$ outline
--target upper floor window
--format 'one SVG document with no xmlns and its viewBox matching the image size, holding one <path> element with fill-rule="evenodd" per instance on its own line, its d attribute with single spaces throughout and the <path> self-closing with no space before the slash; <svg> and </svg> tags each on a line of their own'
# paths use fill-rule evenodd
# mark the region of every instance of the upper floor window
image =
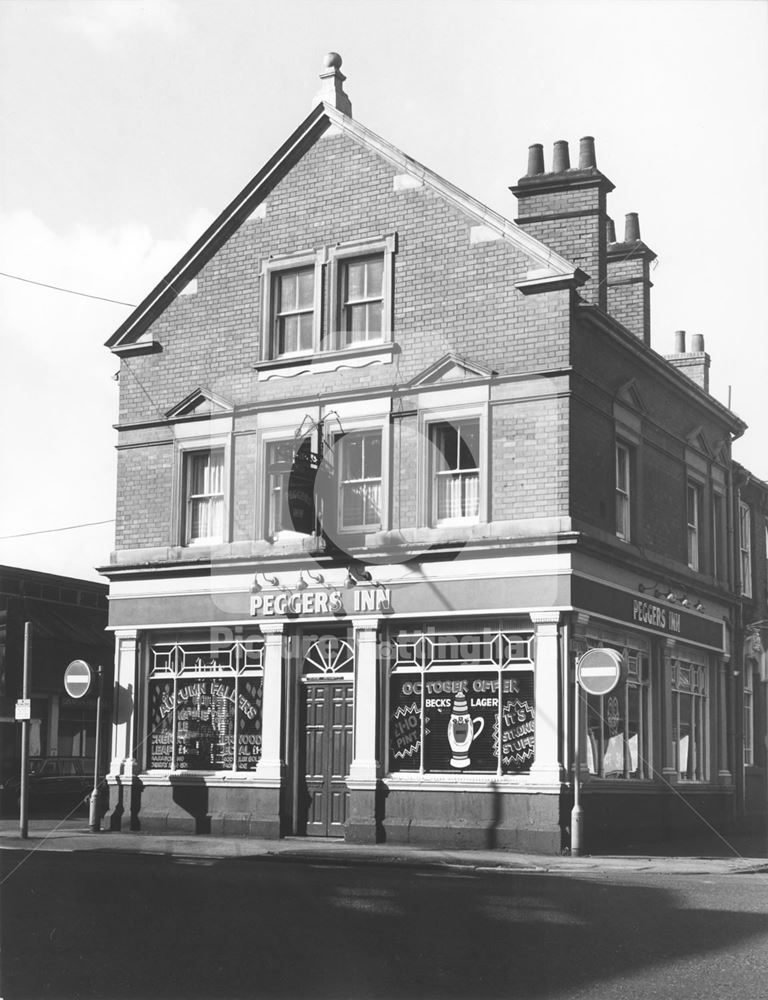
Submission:
<svg viewBox="0 0 768 1000">
<path fill-rule="evenodd" d="M 741 502 L 739 508 L 739 535 L 741 582 L 742 594 L 747 597 L 752 597 L 752 560 L 751 537 L 751 511 L 748 505 Z"/>
<path fill-rule="evenodd" d="M 380 254 L 372 257 L 354 258 L 341 261 L 342 304 L 341 314 L 343 339 L 344 346 L 381 340 L 383 330 L 383 311 L 384 255 Z"/>
<path fill-rule="evenodd" d="M 617 443 L 616 448 L 616 536 L 628 542 L 631 536 L 630 517 L 631 489 L 631 458 L 629 450 L 624 444 Z"/>
<path fill-rule="evenodd" d="M 726 566 L 724 554 L 725 549 L 724 542 L 724 497 L 718 493 L 713 493 L 712 519 L 713 525 L 712 571 L 715 579 L 724 579 Z"/>
<path fill-rule="evenodd" d="M 686 494 L 687 500 L 686 504 L 687 512 L 687 558 L 688 566 L 694 570 L 698 570 L 700 566 L 700 555 L 701 535 L 700 528 L 701 506 L 701 487 L 689 481 L 687 485 Z"/>
<path fill-rule="evenodd" d="M 339 439 L 340 457 L 339 490 L 339 529 L 346 531 L 369 531 L 378 529 L 381 525 L 382 485 L 382 436 L 380 430 L 346 434 Z"/>
<path fill-rule="evenodd" d="M 266 444 L 266 462 L 265 533 L 267 538 L 274 539 L 286 531 L 308 534 L 314 529 L 314 470 L 311 460 L 310 438 L 306 438 L 297 443 L 295 439 L 271 441 Z"/>
<path fill-rule="evenodd" d="M 314 322 L 314 269 L 310 267 L 278 272 L 273 277 L 274 288 L 273 301 L 274 312 L 272 325 L 274 352 L 277 356 L 312 352 L 313 346 Z"/>
<path fill-rule="evenodd" d="M 186 544 L 214 543 L 224 541 L 224 477 L 225 457 L 223 448 L 187 452 L 184 456 L 184 507 L 185 517 L 184 538 Z"/>
<path fill-rule="evenodd" d="M 432 524 L 445 525 L 461 522 L 474 522 L 479 520 L 480 506 L 480 420 L 476 417 L 458 420 L 437 422 L 430 425 L 429 432 L 432 459 L 431 482 L 431 504 Z"/>
</svg>

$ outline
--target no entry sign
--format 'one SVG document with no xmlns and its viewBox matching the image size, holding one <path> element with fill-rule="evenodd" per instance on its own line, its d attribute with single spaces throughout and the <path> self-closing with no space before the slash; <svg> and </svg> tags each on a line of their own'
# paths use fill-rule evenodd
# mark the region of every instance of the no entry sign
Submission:
<svg viewBox="0 0 768 1000">
<path fill-rule="evenodd" d="M 78 659 L 71 662 L 66 669 L 64 677 L 64 686 L 67 694 L 74 699 L 78 699 L 87 695 L 90 689 L 93 677 L 93 671 L 86 661 Z"/>
<path fill-rule="evenodd" d="M 579 660 L 577 668 L 577 679 L 583 690 L 592 695 L 604 695 L 610 693 L 617 685 L 621 676 L 623 661 L 622 657 L 616 650 L 605 648 L 595 648 L 587 651 Z"/>
</svg>

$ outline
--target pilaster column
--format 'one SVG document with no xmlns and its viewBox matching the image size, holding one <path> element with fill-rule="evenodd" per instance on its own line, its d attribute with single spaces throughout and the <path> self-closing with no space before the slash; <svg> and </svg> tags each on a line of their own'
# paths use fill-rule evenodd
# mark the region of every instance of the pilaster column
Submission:
<svg viewBox="0 0 768 1000">
<path fill-rule="evenodd" d="M 136 630 L 120 630 L 115 633 L 115 671 L 111 760 L 110 767 L 110 776 L 132 778 L 139 770 L 136 749 L 136 725 L 139 696 L 139 649 L 138 634 Z"/>
<path fill-rule="evenodd" d="M 279 786 L 284 772 L 284 762 L 281 751 L 281 734 L 283 711 L 283 675 L 284 627 L 282 623 L 267 623 L 261 622 L 260 627 L 265 639 L 263 674 L 262 709 L 262 739 L 261 756 L 254 775 L 262 782 Z"/>
<path fill-rule="evenodd" d="M 561 768 L 559 758 L 559 707 L 558 703 L 559 681 L 559 652 L 560 648 L 559 631 L 560 612 L 537 612 L 530 615 L 535 628 L 535 657 L 534 680 L 535 717 L 535 757 L 530 777 L 544 783 L 559 784 L 561 777 Z"/>
<path fill-rule="evenodd" d="M 717 781 L 721 784 L 731 784 L 733 780 L 733 775 L 729 766 L 729 733 L 731 729 L 729 722 L 728 689 L 728 673 L 730 666 L 730 657 L 726 654 L 723 660 L 719 662 L 714 670 L 707 670 L 707 685 L 711 683 L 712 673 L 716 675 L 716 691 L 707 691 L 711 700 L 714 694 L 715 712 L 710 711 L 710 719 L 714 719 L 715 731 L 718 735 L 717 742 Z M 741 670 L 747 667 L 746 657 Z"/>
<path fill-rule="evenodd" d="M 676 640 L 667 638 L 662 651 L 661 678 L 662 730 L 662 775 L 667 783 L 674 784 L 678 781 L 675 740 L 673 731 L 676 725 L 672 693 L 672 661 L 674 657 Z"/>
<path fill-rule="evenodd" d="M 355 675 L 354 688 L 355 710 L 354 753 L 349 775 L 349 785 L 374 788 L 378 777 L 379 764 L 376 756 L 377 736 L 377 620 L 366 619 L 353 619 L 355 658 Z"/>
</svg>

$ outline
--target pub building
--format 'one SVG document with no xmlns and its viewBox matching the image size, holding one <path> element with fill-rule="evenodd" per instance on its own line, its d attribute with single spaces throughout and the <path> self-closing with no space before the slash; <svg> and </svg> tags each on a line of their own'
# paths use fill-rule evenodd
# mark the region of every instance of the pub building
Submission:
<svg viewBox="0 0 768 1000">
<path fill-rule="evenodd" d="M 624 241 L 617 241 L 605 205 L 613 184 L 597 169 L 593 139 L 581 140 L 578 167 L 571 168 L 567 143 L 557 142 L 550 172 L 538 144 L 529 149 L 528 173 L 513 188 L 520 217 L 512 223 L 443 180 L 353 119 L 338 55 L 331 53 L 310 115 L 107 342 L 121 361 L 116 546 L 108 566 L 116 684 L 109 783 L 111 827 L 277 837 L 289 835 L 557 852 L 568 848 L 575 740 L 579 739 L 587 850 L 650 837 L 669 838 L 707 822 L 723 829 L 735 819 L 734 685 L 729 656 L 738 603 L 733 581 L 731 442 L 746 426 L 708 393 L 708 358 L 700 338 L 666 358 L 650 348 L 649 267 L 654 257 L 630 214 Z M 617 687 L 602 697 L 585 696 L 582 733 L 574 733 L 577 657 L 600 645 L 619 651 L 623 670 Z"/>
</svg>

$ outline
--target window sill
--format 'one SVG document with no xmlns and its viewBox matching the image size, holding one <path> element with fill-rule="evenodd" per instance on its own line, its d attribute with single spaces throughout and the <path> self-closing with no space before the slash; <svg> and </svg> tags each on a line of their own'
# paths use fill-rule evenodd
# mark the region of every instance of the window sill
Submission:
<svg viewBox="0 0 768 1000">
<path fill-rule="evenodd" d="M 302 357 L 292 356 L 259 362 L 253 366 L 257 373 L 259 382 L 275 378 L 290 378 L 303 374 L 325 374 L 345 368 L 360 368 L 375 364 L 391 364 L 398 347 L 393 343 L 389 342 L 315 354 Z"/>
</svg>

